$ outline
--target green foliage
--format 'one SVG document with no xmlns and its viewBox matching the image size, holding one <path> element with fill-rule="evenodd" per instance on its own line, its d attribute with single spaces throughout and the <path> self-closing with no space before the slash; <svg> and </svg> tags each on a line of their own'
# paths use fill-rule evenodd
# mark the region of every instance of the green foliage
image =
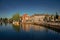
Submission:
<svg viewBox="0 0 60 40">
<path fill-rule="evenodd" d="M 56 13 L 56 19 L 58 19 L 58 15 L 59 16 L 57 12 Z"/>
<path fill-rule="evenodd" d="M 13 15 L 12 20 L 18 21 L 20 17 L 19 13 L 17 13 Z"/>
</svg>

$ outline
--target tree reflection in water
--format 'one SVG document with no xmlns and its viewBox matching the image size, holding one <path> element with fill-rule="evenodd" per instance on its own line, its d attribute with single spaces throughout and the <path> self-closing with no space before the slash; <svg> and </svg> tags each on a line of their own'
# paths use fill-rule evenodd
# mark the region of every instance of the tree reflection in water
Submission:
<svg viewBox="0 0 60 40">
<path fill-rule="evenodd" d="M 0 25 L 2 26 L 3 25 L 1 21 Z"/>
<path fill-rule="evenodd" d="M 19 32 L 20 30 L 20 25 L 16 25 L 12 24 L 12 26 L 16 32 Z"/>
<path fill-rule="evenodd" d="M 7 26 L 8 23 L 6 22 L 0 22 L 0 26 L 4 26 L 3 25 Z"/>
<path fill-rule="evenodd" d="M 6 27 L 8 23 L 5 22 L 6 23 L 4 23 Z"/>
</svg>

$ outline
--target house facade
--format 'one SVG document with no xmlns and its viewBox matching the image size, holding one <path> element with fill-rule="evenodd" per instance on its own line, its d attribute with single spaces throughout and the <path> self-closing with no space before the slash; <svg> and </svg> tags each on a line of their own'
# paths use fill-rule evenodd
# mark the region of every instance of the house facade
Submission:
<svg viewBox="0 0 60 40">
<path fill-rule="evenodd" d="M 31 20 L 32 18 L 32 22 L 44 22 L 45 15 L 41 14 L 36 14 L 32 15 Z"/>
<path fill-rule="evenodd" d="M 22 22 L 25 23 L 29 21 L 30 17 L 28 14 L 24 14 L 22 17 Z"/>
</svg>

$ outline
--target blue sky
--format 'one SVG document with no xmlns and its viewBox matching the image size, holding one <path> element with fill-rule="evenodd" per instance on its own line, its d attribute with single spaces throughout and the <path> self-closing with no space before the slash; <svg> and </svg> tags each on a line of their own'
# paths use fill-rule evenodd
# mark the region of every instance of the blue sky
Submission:
<svg viewBox="0 0 60 40">
<path fill-rule="evenodd" d="M 48 14 L 46 13 L 51 14 L 55 14 L 57 11 L 59 15 L 60 11 L 60 0 L 0 0 L 0 17 L 10 17 L 14 14 L 18 12 L 21 14 L 19 15 L 24 15 L 22 14 L 26 13 L 30 15 L 37 13 L 42 14 Z"/>
</svg>

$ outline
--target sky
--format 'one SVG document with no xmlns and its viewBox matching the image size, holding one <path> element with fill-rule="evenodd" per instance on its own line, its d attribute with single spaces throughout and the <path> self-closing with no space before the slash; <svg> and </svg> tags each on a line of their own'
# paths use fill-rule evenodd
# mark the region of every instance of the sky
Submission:
<svg viewBox="0 0 60 40">
<path fill-rule="evenodd" d="M 56 14 L 57 11 L 59 15 L 60 13 L 60 0 L 0 0 L 0 17 L 13 17 L 11 16 L 17 13 L 20 13 L 18 14 L 22 15 L 26 13 L 29 15 L 38 14 Z"/>
</svg>

